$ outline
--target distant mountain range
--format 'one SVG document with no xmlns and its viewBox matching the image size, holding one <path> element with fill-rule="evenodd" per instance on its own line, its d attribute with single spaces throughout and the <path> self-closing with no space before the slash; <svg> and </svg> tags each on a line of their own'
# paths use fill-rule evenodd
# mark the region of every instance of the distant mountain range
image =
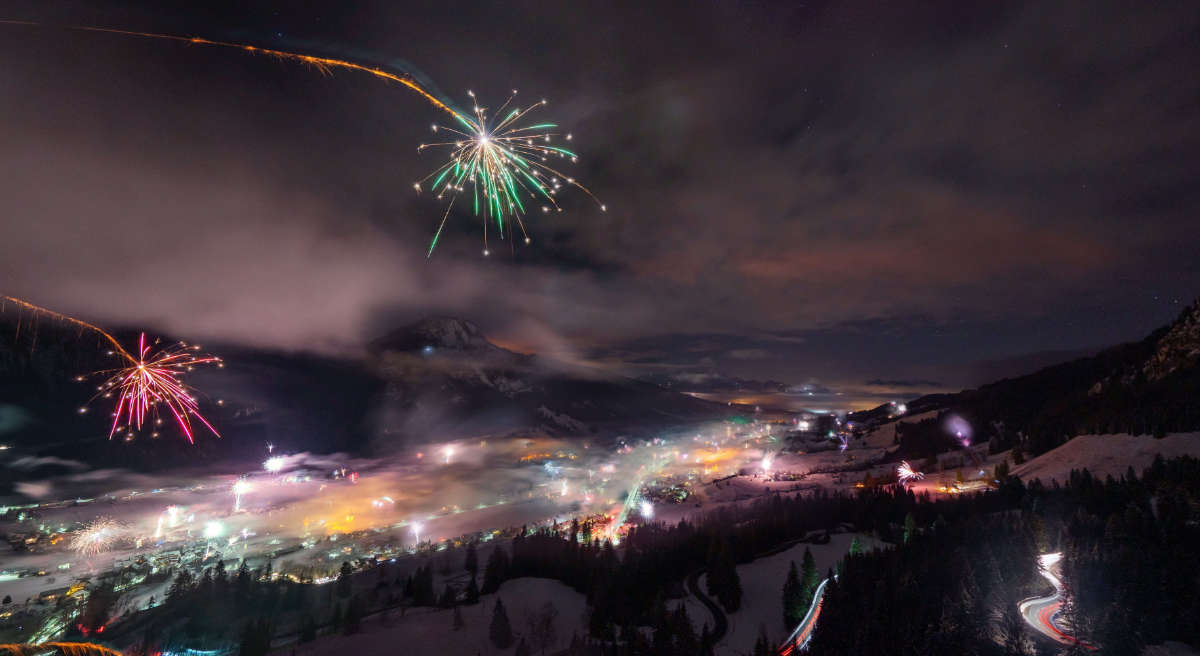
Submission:
<svg viewBox="0 0 1200 656">
<path fill-rule="evenodd" d="M 906 405 L 910 414 L 938 411 L 957 413 L 975 427 L 976 440 L 993 439 L 999 449 L 1019 444 L 1033 454 L 1050 450 L 1074 435 L 1119 433 L 1158 434 L 1200 430 L 1200 299 L 1195 302 L 1170 324 L 1155 331 L 1142 340 L 1109 348 L 1096 354 L 1048 367 L 1027 375 L 1005 379 L 974 389 L 951 394 L 932 394 L 912 400 Z M 854 421 L 867 421 L 887 415 L 887 405 L 851 416 Z"/>
<path fill-rule="evenodd" d="M 94 392 L 94 382 L 77 383 L 76 376 L 116 365 L 103 343 L 49 318 L 33 322 L 25 315 L 19 332 L 15 312 L 0 313 L 0 444 L 11 446 L 7 456 L 32 455 L 81 460 L 95 466 L 150 468 L 185 465 L 225 458 L 262 457 L 267 442 L 291 451 L 382 453 L 406 444 L 486 435 L 545 434 L 605 439 L 621 435 L 631 435 L 732 414 L 728 405 L 709 402 L 648 383 L 510 351 L 493 344 L 469 321 L 450 318 L 426 319 L 396 330 L 373 342 L 361 358 L 349 359 L 225 346 L 212 349 L 226 360 L 225 368 L 198 368 L 187 380 L 205 395 L 201 400 L 202 411 L 223 434 L 220 440 L 199 429 L 195 446 L 179 449 L 182 436 L 166 426 L 157 440 L 143 435 L 129 443 L 108 442 L 108 400 L 98 400 L 87 415 L 76 412 Z M 137 334 L 118 333 L 120 340 L 133 343 Z M 47 467 L 65 467 L 46 459 Z"/>
<path fill-rule="evenodd" d="M 508 350 L 491 343 L 472 322 L 452 318 L 426 319 L 393 331 L 372 343 L 362 357 L 347 359 L 227 346 L 214 349 L 226 359 L 225 369 L 199 369 L 188 380 L 204 393 L 202 409 L 223 434 L 220 440 L 199 430 L 194 447 L 179 448 L 177 431 L 166 429 L 158 440 L 142 436 L 128 444 L 108 441 L 108 401 L 97 401 L 87 415 L 76 412 L 94 392 L 94 383 L 76 383 L 76 376 L 115 366 L 102 341 L 48 318 L 34 322 L 11 311 L 0 314 L 0 446 L 3 460 L 36 455 L 47 469 L 69 471 L 71 459 L 92 465 L 153 469 L 222 459 L 262 457 L 267 443 L 292 451 L 383 453 L 407 444 L 486 435 L 550 434 L 603 440 L 620 435 L 636 435 L 740 412 L 737 408 L 696 398 L 684 392 L 797 392 L 796 387 L 772 381 L 754 382 L 708 372 L 635 380 Z M 998 449 L 1020 444 L 1029 452 L 1041 453 L 1080 433 L 1158 433 L 1200 430 L 1200 300 L 1169 325 L 1136 342 L 959 393 L 926 395 L 907 403 L 908 414 L 936 411 L 960 414 L 976 431 L 975 440 L 992 439 Z M 884 406 L 850 416 L 856 422 L 886 417 L 894 409 Z M 122 342 L 133 343 L 137 333 L 117 333 Z"/>
<path fill-rule="evenodd" d="M 374 373 L 386 383 L 380 405 L 380 439 L 387 440 L 389 435 L 425 435 L 434 431 L 456 435 L 532 431 L 560 435 L 601 436 L 627 432 L 642 433 L 677 424 L 729 415 L 729 407 L 701 400 L 648 383 L 506 350 L 487 341 L 473 323 L 459 319 L 426 319 L 387 335 L 371 344 Z"/>
<path fill-rule="evenodd" d="M 641 379 L 659 386 L 688 393 L 783 393 L 809 391 L 790 384 L 771 380 L 765 381 L 744 379 L 713 372 L 674 372 L 644 375 Z"/>
</svg>

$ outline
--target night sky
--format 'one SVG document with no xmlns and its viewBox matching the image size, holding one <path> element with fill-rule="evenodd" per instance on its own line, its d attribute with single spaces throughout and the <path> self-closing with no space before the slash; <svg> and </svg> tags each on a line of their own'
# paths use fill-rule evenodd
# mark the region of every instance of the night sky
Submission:
<svg viewBox="0 0 1200 656">
<path fill-rule="evenodd" d="M 441 113 L 405 88 L 347 71 L 324 76 L 301 66 L 216 48 L 41 28 L 0 25 L 0 290 L 113 325 L 150 326 L 183 337 L 349 354 L 397 323 L 432 314 L 470 318 L 502 345 L 634 372 L 719 371 L 746 377 L 907 390 L 972 385 L 1148 333 L 1200 294 L 1200 75 L 1200 3 L 739 2 L 604 2 L 409 3 L 205 3 L 202 9 L 121 2 L 0 2 L 0 18 L 169 32 L 416 68 L 463 105 L 467 88 L 498 105 L 514 87 L 528 100 L 549 99 L 545 114 L 570 129 L 582 158 L 572 171 L 609 205 L 604 214 L 582 193 L 565 194 L 563 214 L 531 217 L 532 245 L 497 245 L 485 260 L 476 218 L 456 213 L 431 260 L 424 253 L 444 206 L 410 186 L 439 164 L 439 155 L 415 152 Z"/>
</svg>

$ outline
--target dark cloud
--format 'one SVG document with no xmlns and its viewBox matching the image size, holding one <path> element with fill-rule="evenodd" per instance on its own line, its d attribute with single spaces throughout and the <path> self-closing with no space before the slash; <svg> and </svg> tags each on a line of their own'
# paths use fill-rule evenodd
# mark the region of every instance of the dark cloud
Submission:
<svg viewBox="0 0 1200 656">
<path fill-rule="evenodd" d="M 578 170 L 610 207 L 601 214 L 583 196 L 571 196 L 565 213 L 533 222 L 533 245 L 483 260 L 474 219 L 457 214 L 433 259 L 423 255 L 440 206 L 409 188 L 436 160 L 414 152 L 437 112 L 406 91 L 347 73 L 328 77 L 241 53 L 116 37 L 1 26 L 0 189 L 5 215 L 0 251 L 2 288 L 106 322 L 148 325 L 190 336 L 325 350 L 351 350 L 400 321 L 431 313 L 466 315 L 510 347 L 628 368 L 715 367 L 753 378 L 968 382 L 985 369 L 970 364 L 1135 338 L 1171 316 L 1200 289 L 1194 174 L 1200 137 L 1200 81 L 1192 74 L 1200 9 L 1189 5 L 912 3 L 882 7 L 875 3 L 508 3 L 469 10 L 437 4 L 333 3 L 294 9 L 263 3 L 193 6 L 79 3 L 5 6 L 6 16 L 253 39 L 263 45 L 312 47 L 410 61 L 454 96 L 469 88 L 495 99 L 512 87 L 553 100 L 547 113 L 570 127 L 584 156 Z"/>
<path fill-rule="evenodd" d="M 34 470 L 42 467 L 53 466 L 76 470 L 80 470 L 87 469 L 88 466 L 84 463 L 78 461 L 50 456 L 43 457 L 23 456 L 10 463 L 9 467 L 20 470 Z"/>
<path fill-rule="evenodd" d="M 937 388 L 943 387 L 942 382 L 921 379 L 915 380 L 896 380 L 872 379 L 864 382 L 865 385 L 872 386 L 898 388 L 928 387 Z"/>
</svg>

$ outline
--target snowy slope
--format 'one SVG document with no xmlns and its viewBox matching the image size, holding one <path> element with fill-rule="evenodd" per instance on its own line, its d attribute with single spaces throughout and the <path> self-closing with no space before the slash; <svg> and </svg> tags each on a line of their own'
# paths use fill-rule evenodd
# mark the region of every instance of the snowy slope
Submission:
<svg viewBox="0 0 1200 656">
<path fill-rule="evenodd" d="M 725 637 L 715 648 L 716 656 L 736 656 L 751 652 L 761 626 L 765 628 L 773 645 L 782 642 L 794 627 L 783 628 L 782 588 L 791 562 L 795 561 L 798 569 L 801 565 L 805 548 L 811 549 L 818 571 L 823 575 L 847 554 L 855 534 L 834 534 L 827 545 L 798 544 L 783 552 L 736 567 L 743 589 L 743 603 L 738 612 L 728 615 L 729 627 Z M 711 616 L 697 600 L 689 597 L 686 601 L 688 613 L 698 630 L 706 622 L 711 623 Z M 882 546 L 879 542 L 866 535 L 858 535 L 862 549 L 867 550 Z M 705 578 L 701 577 L 701 589 L 705 587 Z"/>
<path fill-rule="evenodd" d="M 498 650 L 489 642 L 488 633 L 496 597 L 503 600 L 514 634 L 518 636 L 527 632 L 528 618 L 547 602 L 552 603 L 558 612 L 556 622 L 557 644 L 546 652 L 552 653 L 567 647 L 574 631 L 584 635 L 585 597 L 557 581 L 538 578 L 520 578 L 505 582 L 497 594 L 485 595 L 477 605 L 460 607 L 465 626 L 457 631 L 453 629 L 453 611 L 437 609 L 414 609 L 401 617 L 396 610 L 386 619 L 376 615 L 364 620 L 361 633 L 350 636 L 329 636 L 318 638 L 315 642 L 296 646 L 295 656 L 397 656 L 445 656 L 451 654 L 512 654 L 513 648 Z"/>
<path fill-rule="evenodd" d="M 1150 465 L 1157 454 L 1162 454 L 1165 459 L 1185 455 L 1200 456 L 1200 433 L 1174 433 L 1160 440 L 1147 435 L 1135 436 L 1125 434 L 1107 435 L 1082 435 L 1023 464 L 1013 468 L 1012 473 L 1027 481 L 1037 478 L 1048 484 L 1051 479 L 1064 482 L 1072 469 L 1087 468 L 1091 474 L 1102 478 L 1108 474 L 1119 478 L 1131 465 L 1137 475 L 1141 475 L 1143 469 Z"/>
<path fill-rule="evenodd" d="M 883 448 L 892 447 L 894 443 L 897 423 L 917 423 L 923 420 L 936 417 L 940 411 L 934 410 L 918 414 L 901 416 L 894 421 L 885 423 L 877 427 L 864 437 L 864 444 L 870 447 Z"/>
</svg>

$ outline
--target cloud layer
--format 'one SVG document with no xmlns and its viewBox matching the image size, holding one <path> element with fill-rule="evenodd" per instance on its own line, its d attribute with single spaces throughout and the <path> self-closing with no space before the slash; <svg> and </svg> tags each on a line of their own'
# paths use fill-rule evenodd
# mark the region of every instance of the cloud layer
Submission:
<svg viewBox="0 0 1200 656">
<path fill-rule="evenodd" d="M 5 215 L 0 241 L 0 278 L 4 290 L 109 323 L 148 325 L 185 336 L 324 350 L 353 350 L 397 321 L 447 312 L 476 320 L 507 345 L 573 359 L 638 360 L 635 345 L 651 340 L 682 367 L 724 363 L 735 373 L 803 380 L 810 377 L 948 378 L 936 369 L 966 353 L 973 361 L 1129 339 L 1159 323 L 1200 290 L 1200 267 L 1189 244 L 1200 243 L 1193 178 L 1200 137 L 1196 77 L 1184 73 L 1197 54 L 1198 9 L 1097 5 L 1072 13 L 1032 4 L 973 10 L 954 4 L 880 8 L 874 3 L 654 7 L 517 4 L 465 16 L 432 7 L 401 12 L 391 5 L 353 9 L 158 13 L 63 6 L 29 18 L 225 36 L 237 28 L 263 41 L 347 44 L 417 62 L 445 88 L 504 94 L 511 83 L 552 99 L 548 114 L 571 126 L 584 156 L 579 172 L 610 206 L 602 215 L 583 197 L 565 199 L 569 212 L 533 224 L 533 246 L 481 259 L 478 223 L 456 214 L 440 249 L 427 261 L 423 252 L 440 207 L 409 188 L 435 162 L 414 152 L 436 112 L 405 92 L 346 74 L 331 78 L 243 54 L 94 35 L 5 28 L 0 67 L 0 191 Z M 880 349 L 841 348 L 864 329 Z M 719 335 L 720 351 L 694 348 L 703 335 Z"/>
</svg>

